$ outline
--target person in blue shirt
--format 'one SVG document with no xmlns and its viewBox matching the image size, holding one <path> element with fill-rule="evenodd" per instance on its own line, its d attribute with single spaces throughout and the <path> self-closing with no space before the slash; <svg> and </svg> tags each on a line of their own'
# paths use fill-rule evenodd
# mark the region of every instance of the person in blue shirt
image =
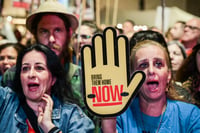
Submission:
<svg viewBox="0 0 200 133">
<path fill-rule="evenodd" d="M 178 133 L 196 133 L 200 132 L 200 111 L 198 107 L 192 104 L 176 100 L 177 95 L 172 83 L 172 75 L 169 55 L 167 52 L 167 47 L 163 47 L 160 43 L 154 41 L 148 40 L 143 41 L 139 42 L 132 48 L 130 57 L 131 63 L 131 68 L 132 72 L 139 70 L 145 72 L 146 78 L 135 99 L 134 98 L 127 110 L 120 115 L 115 118 L 108 119 L 103 122 L 103 127 L 106 127 L 108 129 L 101 129 L 104 131 L 111 131 L 121 133 L 167 133 L 171 132 Z"/>
<path fill-rule="evenodd" d="M 23 51 L 18 57 L 16 67 L 16 73 L 14 79 L 14 85 L 13 89 L 0 87 L 0 132 L 11 133 L 11 132 L 30 133 L 36 132 L 37 133 L 50 132 L 61 133 L 59 132 L 68 133 L 72 133 L 76 132 L 85 133 L 93 133 L 94 129 L 94 124 L 83 112 L 76 104 L 72 104 L 73 101 L 71 97 L 72 91 L 70 84 L 66 82 L 66 78 L 63 66 L 62 66 L 58 57 L 50 48 L 44 45 L 39 44 L 35 44 L 28 48 Z"/>
<path fill-rule="evenodd" d="M 130 132 L 141 133 L 154 133 L 179 132 L 183 133 L 194 132 L 200 132 L 200 110 L 194 105 L 186 103 L 179 101 L 173 100 L 175 94 L 172 87 L 171 82 L 171 77 L 172 75 L 170 65 L 170 59 L 165 48 L 157 42 L 147 40 L 136 44 L 133 48 L 131 52 L 131 66 L 133 71 L 140 70 L 146 73 L 146 79 L 139 92 L 137 98 L 135 98 L 128 109 L 124 113 L 117 117 L 117 129 L 118 133 L 122 132 L 126 133 Z"/>
</svg>

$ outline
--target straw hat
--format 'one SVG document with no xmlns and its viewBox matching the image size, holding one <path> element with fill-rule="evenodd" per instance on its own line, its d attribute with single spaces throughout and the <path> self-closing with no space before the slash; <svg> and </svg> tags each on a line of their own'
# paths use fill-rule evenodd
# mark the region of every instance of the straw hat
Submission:
<svg viewBox="0 0 200 133">
<path fill-rule="evenodd" d="M 41 13 L 57 13 L 62 14 L 68 19 L 71 24 L 72 29 L 75 31 L 78 26 L 78 21 L 76 17 L 70 13 L 68 13 L 66 8 L 60 3 L 56 1 L 58 0 L 48 0 L 44 2 L 43 2 L 36 11 L 35 11 L 28 16 L 26 20 L 26 26 L 29 31 L 32 32 L 32 23 L 33 23 L 36 16 Z"/>
</svg>

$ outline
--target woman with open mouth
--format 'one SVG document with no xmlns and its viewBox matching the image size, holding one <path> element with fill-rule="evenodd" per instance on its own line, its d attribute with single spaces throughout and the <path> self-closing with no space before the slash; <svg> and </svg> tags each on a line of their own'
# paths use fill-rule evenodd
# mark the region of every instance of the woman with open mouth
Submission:
<svg viewBox="0 0 200 133">
<path fill-rule="evenodd" d="M 174 100 L 176 95 L 172 85 L 171 84 L 171 80 L 172 74 L 170 66 L 170 59 L 169 55 L 164 47 L 160 44 L 153 41 L 148 40 L 137 43 L 134 47 L 131 52 L 131 66 L 133 71 L 140 70 L 146 73 L 146 79 L 139 92 L 137 97 L 133 100 L 130 106 L 124 113 L 117 117 L 117 127 L 118 133 L 122 132 L 126 133 L 130 132 L 139 133 L 158 133 L 175 132 L 177 133 L 200 132 L 200 117 L 199 115 L 200 111 L 197 106 L 191 104 L 176 100 Z"/>
<path fill-rule="evenodd" d="M 130 58 L 131 62 L 131 68 L 132 72 L 139 70 L 145 72 L 146 78 L 136 97 L 129 106 L 127 110 L 115 119 L 114 118 L 106 120 L 106 124 L 109 125 L 106 130 L 102 129 L 104 131 L 108 130 L 120 133 L 172 133 L 170 132 L 179 133 L 195 133 L 200 132 L 200 111 L 198 107 L 192 104 L 177 100 L 175 100 L 178 96 L 171 82 L 172 78 L 171 79 L 172 75 L 169 55 L 167 51 L 167 47 L 163 47 L 160 43 L 154 41 L 146 40 L 137 43 L 132 49 Z"/>
<path fill-rule="evenodd" d="M 18 57 L 16 67 L 16 74 L 15 74 L 13 91 L 9 88 L 4 88 L 0 87 L 0 128 L 0 132 L 5 133 L 9 132 L 32 133 L 62 133 L 77 132 L 84 133 L 89 132 L 93 133 L 94 127 L 93 121 L 89 119 L 78 106 L 72 103 L 73 100 L 71 96 L 72 92 L 70 85 L 66 82 L 66 78 L 64 70 L 57 55 L 48 47 L 44 45 L 40 44 L 36 44 L 24 50 Z"/>
</svg>

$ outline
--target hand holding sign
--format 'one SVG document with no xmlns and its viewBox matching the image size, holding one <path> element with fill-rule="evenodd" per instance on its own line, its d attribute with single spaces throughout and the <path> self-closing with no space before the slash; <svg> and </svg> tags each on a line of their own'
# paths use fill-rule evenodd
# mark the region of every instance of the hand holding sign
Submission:
<svg viewBox="0 0 200 133">
<path fill-rule="evenodd" d="M 133 74 L 132 77 L 129 77 L 129 57 L 128 50 L 129 52 L 128 43 L 128 39 L 123 36 L 116 37 L 116 31 L 112 28 L 105 28 L 103 35 L 98 35 L 100 34 L 94 36 L 92 42 L 93 42 L 92 46 L 86 45 L 82 48 L 81 53 L 83 76 L 83 80 L 84 92 L 86 104 L 89 110 L 95 114 L 99 116 L 106 116 L 108 117 L 117 115 L 121 113 L 126 109 L 130 102 L 131 98 L 135 96 L 139 88 L 144 81 L 145 75 L 142 71 L 138 71 Z"/>
</svg>

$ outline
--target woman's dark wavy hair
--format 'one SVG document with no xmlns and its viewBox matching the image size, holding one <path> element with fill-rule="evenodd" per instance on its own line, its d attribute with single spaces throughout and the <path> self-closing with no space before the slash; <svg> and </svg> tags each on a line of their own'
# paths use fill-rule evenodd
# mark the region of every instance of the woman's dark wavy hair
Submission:
<svg viewBox="0 0 200 133">
<path fill-rule="evenodd" d="M 44 45 L 40 44 L 35 44 L 31 46 L 23 51 L 18 55 L 16 67 L 16 73 L 14 79 L 14 84 L 13 89 L 18 95 L 20 100 L 25 98 L 22 87 L 21 82 L 20 76 L 22 64 L 23 57 L 28 53 L 34 50 L 41 52 L 46 56 L 47 66 L 48 69 L 51 73 L 53 75 L 51 76 L 56 78 L 56 81 L 54 85 L 52 86 L 51 91 L 51 95 L 57 96 L 56 97 L 62 102 L 67 101 L 65 100 L 73 101 L 72 93 L 70 84 L 68 83 L 67 82 L 66 77 L 66 73 L 58 58 L 58 56 L 48 47 Z"/>
<path fill-rule="evenodd" d="M 196 56 L 197 54 L 200 49 L 200 44 L 196 44 L 198 45 L 194 46 L 192 53 L 185 59 L 183 63 L 179 69 L 176 74 L 176 77 L 177 81 L 182 82 L 182 83 L 186 81 L 186 82 L 191 80 L 191 87 L 187 88 L 190 90 L 191 95 L 194 99 L 194 104 L 196 104 L 199 108 L 200 106 L 200 93 L 198 89 L 198 88 L 200 85 L 200 76 L 199 78 L 200 72 L 199 73 L 197 65 Z"/>
<path fill-rule="evenodd" d="M 0 52 L 4 49 L 9 47 L 13 47 L 17 52 L 18 55 L 22 50 L 26 48 L 25 46 L 19 43 L 13 43 L 9 42 L 1 45 L 0 46 Z"/>
<path fill-rule="evenodd" d="M 196 55 L 198 51 L 200 48 L 200 44 L 197 44 L 193 49 L 192 53 L 185 59 L 183 63 L 179 69 L 176 74 L 176 77 L 177 81 L 183 82 L 187 80 L 190 76 L 191 77 L 193 78 L 193 82 L 197 82 L 199 83 L 200 81 L 196 81 L 194 80 L 199 80 L 199 74 L 200 72 L 198 72 L 197 64 L 196 59 Z"/>
</svg>

